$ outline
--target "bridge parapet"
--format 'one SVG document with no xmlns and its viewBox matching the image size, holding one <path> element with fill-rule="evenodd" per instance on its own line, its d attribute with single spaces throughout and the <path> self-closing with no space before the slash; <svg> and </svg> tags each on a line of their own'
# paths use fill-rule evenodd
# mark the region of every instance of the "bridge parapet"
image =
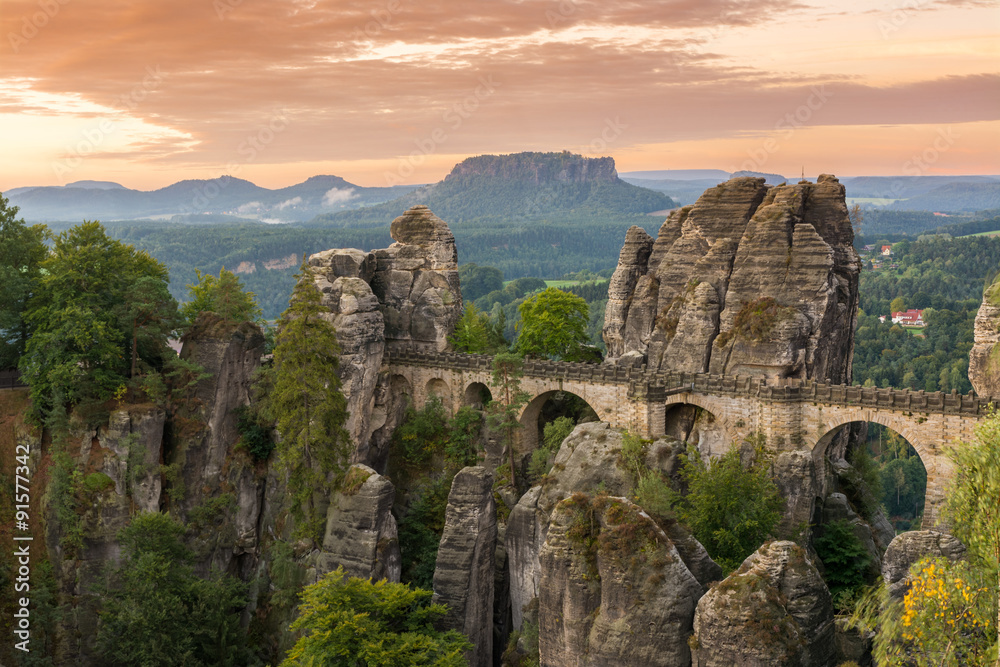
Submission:
<svg viewBox="0 0 1000 667">
<path fill-rule="evenodd" d="M 524 374 L 530 377 L 579 381 L 600 384 L 629 385 L 629 397 L 651 401 L 661 401 L 667 392 L 682 387 L 689 387 L 696 393 L 746 396 L 769 402 L 806 402 L 836 405 L 878 407 L 912 412 L 985 416 L 994 405 L 1000 405 L 1000 397 L 985 397 L 968 394 L 917 391 L 905 389 L 837 385 L 809 380 L 789 379 L 769 380 L 752 376 L 731 376 L 703 373 L 650 372 L 645 365 L 628 367 L 609 364 L 597 364 L 544 360 L 525 360 Z M 390 351 L 388 363 L 465 371 L 492 372 L 492 356 L 449 352 L 438 353 L 407 349 Z"/>
</svg>

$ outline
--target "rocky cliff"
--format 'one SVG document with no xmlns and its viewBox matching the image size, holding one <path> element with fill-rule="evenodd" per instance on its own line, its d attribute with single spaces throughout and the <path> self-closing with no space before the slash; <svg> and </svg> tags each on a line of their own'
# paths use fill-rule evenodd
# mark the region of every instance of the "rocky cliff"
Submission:
<svg viewBox="0 0 1000 667">
<path fill-rule="evenodd" d="M 834 176 L 821 175 L 817 182 L 768 187 L 761 178 L 735 178 L 706 191 L 695 204 L 671 212 L 654 240 L 636 227 L 629 231 L 611 282 L 603 332 L 610 360 L 619 363 L 645 363 L 651 368 L 677 371 L 826 379 L 838 382 L 849 381 L 858 294 L 859 259 L 852 247 L 853 233 L 847 213 L 844 188 Z"/>
<path fill-rule="evenodd" d="M 1000 396 L 1000 274 L 985 291 L 983 301 L 975 320 L 974 345 L 970 352 L 969 369 L 969 379 L 978 394 L 986 396 Z"/>
</svg>

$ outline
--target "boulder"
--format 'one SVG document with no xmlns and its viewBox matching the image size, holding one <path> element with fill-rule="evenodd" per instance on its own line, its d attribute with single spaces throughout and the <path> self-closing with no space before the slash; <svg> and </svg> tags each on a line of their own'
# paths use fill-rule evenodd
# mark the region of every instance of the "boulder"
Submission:
<svg viewBox="0 0 1000 667">
<path fill-rule="evenodd" d="M 983 396 L 1000 397 L 1000 274 L 984 292 L 984 298 L 976 317 L 974 331 L 974 345 L 970 352 L 969 369 L 969 379 L 977 393 Z"/>
<path fill-rule="evenodd" d="M 909 569 L 912 564 L 925 557 L 945 557 L 953 561 L 965 558 L 966 547 L 954 536 L 936 531 L 922 530 L 904 532 L 894 538 L 885 553 L 882 562 L 882 575 L 891 599 L 902 599 L 909 587 Z"/>
<path fill-rule="evenodd" d="M 821 576 L 802 548 L 791 541 L 767 543 L 746 559 L 739 569 L 720 583 L 712 587 L 698 603 L 694 621 L 693 664 L 697 667 L 759 667 L 784 665 L 800 667 L 833 666 L 836 659 L 834 618 L 830 594 Z"/>
<path fill-rule="evenodd" d="M 690 650 L 687 642 L 697 601 L 703 589 L 687 568 L 667 535 L 637 506 L 624 498 L 578 494 L 559 503 L 553 513 L 548 536 L 540 555 L 542 577 L 539 592 L 539 651 L 541 664 L 554 667 L 584 665 L 602 666 L 621 665 L 673 666 L 689 664 Z"/>
<path fill-rule="evenodd" d="M 396 521 L 390 512 L 396 491 L 390 480 L 366 466 L 355 463 L 349 470 L 340 489 L 333 494 L 328 510 L 322 549 L 316 560 L 316 577 L 342 566 L 348 576 L 370 579 L 374 581 L 385 579 L 391 582 L 400 582 L 401 564 Z"/>
<path fill-rule="evenodd" d="M 473 644 L 473 648 L 465 655 L 471 667 L 489 667 L 493 661 L 495 563 L 497 539 L 497 526 L 495 506 L 492 489 L 494 475 L 484 467 L 466 467 L 455 476 L 449 495 L 443 532 L 438 551 L 433 579 L 434 603 L 447 604 L 448 612 L 443 621 L 444 626 L 464 634 Z"/>
</svg>

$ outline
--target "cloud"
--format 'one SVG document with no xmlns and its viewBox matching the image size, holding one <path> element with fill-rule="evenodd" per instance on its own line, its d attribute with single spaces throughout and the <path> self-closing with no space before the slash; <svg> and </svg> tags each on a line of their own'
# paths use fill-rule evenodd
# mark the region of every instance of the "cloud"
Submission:
<svg viewBox="0 0 1000 667">
<path fill-rule="evenodd" d="M 324 194 L 322 202 L 324 206 L 335 207 L 357 197 L 357 195 L 354 188 L 333 188 Z"/>
<path fill-rule="evenodd" d="M 289 199 L 278 204 L 271 208 L 278 210 L 282 210 L 289 207 L 294 206 L 301 204 L 303 200 L 300 196 L 296 196 L 296 197 Z"/>
</svg>

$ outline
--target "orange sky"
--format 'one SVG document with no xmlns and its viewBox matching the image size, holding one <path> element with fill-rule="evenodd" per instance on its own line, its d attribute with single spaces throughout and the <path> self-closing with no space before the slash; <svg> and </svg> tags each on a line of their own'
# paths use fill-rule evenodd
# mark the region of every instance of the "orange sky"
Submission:
<svg viewBox="0 0 1000 667">
<path fill-rule="evenodd" d="M 0 190 L 89 179 L 111 180 L 146 190 L 187 178 L 211 178 L 228 172 L 268 187 L 285 186 L 323 172 L 369 186 L 439 180 L 458 160 L 474 154 L 564 149 L 615 157 L 619 171 L 687 168 L 754 169 L 791 175 L 827 172 L 845 175 L 972 173 L 1000 174 L 1000 7 L 996 0 L 902 0 L 826 3 L 798 0 L 373 0 L 365 2 L 309 0 L 1 0 L 0 16 Z"/>
</svg>

